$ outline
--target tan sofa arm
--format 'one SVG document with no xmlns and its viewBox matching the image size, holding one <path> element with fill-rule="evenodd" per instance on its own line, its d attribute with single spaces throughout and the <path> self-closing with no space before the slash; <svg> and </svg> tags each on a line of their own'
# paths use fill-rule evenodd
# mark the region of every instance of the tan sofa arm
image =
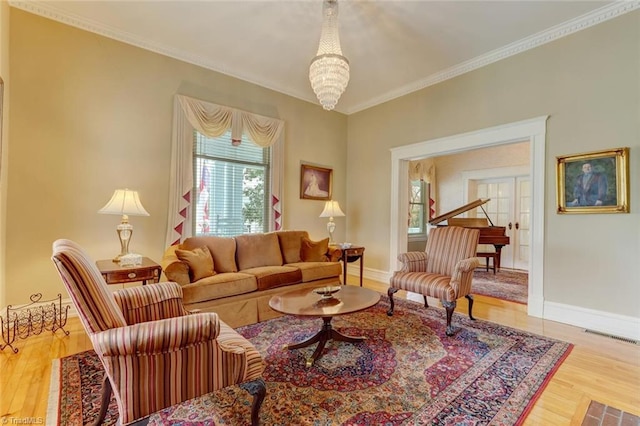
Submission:
<svg viewBox="0 0 640 426">
<path fill-rule="evenodd" d="M 338 247 L 329 246 L 327 252 L 326 256 L 328 261 L 331 262 L 336 262 L 340 260 L 342 256 L 342 250 Z"/>
<path fill-rule="evenodd" d="M 180 249 L 180 245 L 174 245 L 166 249 L 161 262 L 161 265 L 164 273 L 168 280 L 176 282 L 181 285 L 186 285 L 190 283 L 189 268 L 187 264 L 179 260 L 175 253 L 176 249 Z"/>
</svg>

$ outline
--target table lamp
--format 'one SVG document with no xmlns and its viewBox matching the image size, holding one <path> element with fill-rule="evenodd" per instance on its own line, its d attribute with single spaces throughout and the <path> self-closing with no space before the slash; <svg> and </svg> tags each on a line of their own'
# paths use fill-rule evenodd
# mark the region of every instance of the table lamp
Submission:
<svg viewBox="0 0 640 426">
<path fill-rule="evenodd" d="M 129 221 L 128 216 L 149 216 L 149 214 L 144 208 L 140 202 L 138 192 L 133 190 L 125 189 L 117 189 L 109 201 L 98 213 L 103 214 L 112 214 L 121 215 L 121 223 L 116 227 L 121 246 L 121 253 L 112 260 L 119 263 L 121 257 L 129 254 L 129 245 L 132 234 L 133 228 Z"/>
<path fill-rule="evenodd" d="M 335 245 L 333 238 L 333 234 L 335 227 L 334 217 L 341 217 L 345 216 L 344 212 L 341 209 L 338 202 L 332 200 L 326 202 L 323 210 L 319 217 L 329 217 L 329 221 L 327 224 L 327 229 L 329 233 L 330 237 L 329 245 Z"/>
</svg>

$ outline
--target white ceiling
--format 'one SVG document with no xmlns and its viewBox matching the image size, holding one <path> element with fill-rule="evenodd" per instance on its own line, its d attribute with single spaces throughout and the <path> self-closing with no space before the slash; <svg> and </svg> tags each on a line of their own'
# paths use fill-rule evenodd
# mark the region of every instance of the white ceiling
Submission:
<svg viewBox="0 0 640 426">
<path fill-rule="evenodd" d="M 350 61 L 351 79 L 335 110 L 349 114 L 428 86 L 537 46 L 640 7 L 640 1 L 515 1 L 339 0 L 339 27 L 343 53 Z M 311 102 L 318 103 L 308 81 L 308 66 L 317 49 L 322 18 L 322 0 L 246 0 L 172 1 L 152 0 L 130 1 L 9 1 L 12 6 L 239 78 Z"/>
</svg>

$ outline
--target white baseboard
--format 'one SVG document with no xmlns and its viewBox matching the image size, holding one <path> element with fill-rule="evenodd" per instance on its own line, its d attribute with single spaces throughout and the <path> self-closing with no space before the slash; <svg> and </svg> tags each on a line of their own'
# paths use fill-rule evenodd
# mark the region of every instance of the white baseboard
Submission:
<svg viewBox="0 0 640 426">
<path fill-rule="evenodd" d="M 600 311 L 569 305 L 547 301 L 544 305 L 544 319 L 551 320 L 620 337 L 640 341 L 640 318 Z"/>
<path fill-rule="evenodd" d="M 528 295 L 527 310 L 528 315 L 534 317 L 539 318 L 543 318 L 544 310 L 544 299 Z"/>
<path fill-rule="evenodd" d="M 379 282 L 388 284 L 392 274 L 391 272 L 378 270 L 364 267 L 363 270 L 363 276 L 364 278 Z M 347 275 L 353 275 L 359 277 L 360 272 L 358 264 L 348 264 L 347 269 Z"/>
</svg>

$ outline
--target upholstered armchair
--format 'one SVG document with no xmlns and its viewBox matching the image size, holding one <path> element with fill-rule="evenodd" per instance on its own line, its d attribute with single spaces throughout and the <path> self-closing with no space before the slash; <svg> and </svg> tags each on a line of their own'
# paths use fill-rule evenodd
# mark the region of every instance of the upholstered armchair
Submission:
<svg viewBox="0 0 640 426">
<path fill-rule="evenodd" d="M 76 243 L 68 240 L 58 240 L 53 245 L 53 260 L 97 354 L 100 358 L 105 370 L 100 417 L 96 424 L 102 424 L 112 392 L 117 402 L 120 423 L 124 425 L 139 421 L 162 409 L 227 386 L 238 384 L 253 395 L 251 423 L 257 426 L 260 406 L 267 391 L 261 376 L 264 368 L 262 357 L 251 343 L 219 319 L 216 313 L 190 313 L 183 308 L 181 287 L 176 283 L 168 282 L 118 290 L 112 294 L 94 263 Z"/>
<path fill-rule="evenodd" d="M 388 294 L 390 301 L 390 307 L 387 314 L 392 317 L 394 309 L 393 294 L 399 290 L 403 290 L 423 295 L 425 307 L 429 308 L 427 296 L 440 299 L 446 311 L 446 333 L 449 337 L 455 333 L 451 324 L 452 316 L 459 298 L 466 297 L 469 302 L 469 317 L 473 320 L 472 310 L 473 304 L 473 298 L 471 294 L 471 287 L 473 272 L 478 265 L 478 261 L 475 255 L 479 238 L 479 230 L 452 226 L 432 228 L 428 236 L 425 252 L 417 252 L 401 253 L 398 258 L 403 264 L 402 270 L 394 272 L 391 279 Z"/>
</svg>

